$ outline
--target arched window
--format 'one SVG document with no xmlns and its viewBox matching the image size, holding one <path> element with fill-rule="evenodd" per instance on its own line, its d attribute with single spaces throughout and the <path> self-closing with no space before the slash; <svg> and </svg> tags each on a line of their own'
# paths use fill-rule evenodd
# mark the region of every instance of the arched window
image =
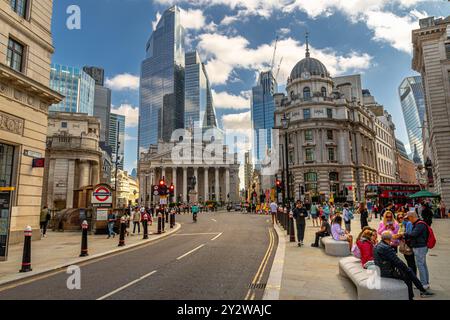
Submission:
<svg viewBox="0 0 450 320">
<path fill-rule="evenodd" d="M 329 176 L 329 180 L 332 181 L 337 182 L 335 181 L 339 181 L 339 174 L 336 172 L 330 172 Z"/>
<path fill-rule="evenodd" d="M 310 100 L 311 98 L 311 91 L 309 87 L 305 87 L 303 90 L 303 96 L 304 100 Z"/>
<path fill-rule="evenodd" d="M 327 97 L 327 89 L 324 87 L 321 88 L 321 93 L 322 97 Z"/>
</svg>

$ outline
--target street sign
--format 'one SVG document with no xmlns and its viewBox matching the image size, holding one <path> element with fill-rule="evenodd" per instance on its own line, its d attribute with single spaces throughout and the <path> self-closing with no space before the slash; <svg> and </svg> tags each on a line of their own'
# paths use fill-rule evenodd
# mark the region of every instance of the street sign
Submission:
<svg viewBox="0 0 450 320">
<path fill-rule="evenodd" d="M 42 158 L 42 153 L 37 152 L 29 150 L 24 150 L 24 155 L 28 157 L 35 158 Z"/>
<path fill-rule="evenodd" d="M 45 166 L 45 158 L 34 158 L 32 162 L 32 167 L 35 168 L 44 168 Z"/>
<path fill-rule="evenodd" d="M 108 219 L 107 220 L 108 214 L 108 209 L 104 209 L 98 208 L 97 211 L 97 219 L 95 220 L 100 221 L 107 221 Z"/>
<path fill-rule="evenodd" d="M 112 206 L 113 199 L 112 194 L 112 192 L 109 186 L 105 184 L 95 186 L 92 196 L 91 202 L 94 207 L 104 207 L 108 208 Z"/>
</svg>

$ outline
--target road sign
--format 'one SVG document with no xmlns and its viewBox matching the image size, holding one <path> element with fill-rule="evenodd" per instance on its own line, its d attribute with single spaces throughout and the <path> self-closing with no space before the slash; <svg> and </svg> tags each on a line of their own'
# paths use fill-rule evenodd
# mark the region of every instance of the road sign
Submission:
<svg viewBox="0 0 450 320">
<path fill-rule="evenodd" d="M 107 185 L 106 184 L 102 184 L 95 187 L 92 195 L 92 199 L 91 203 L 96 207 L 111 207 L 112 205 L 113 200 L 111 188 Z"/>
<path fill-rule="evenodd" d="M 160 201 L 160 205 L 167 205 L 167 196 L 161 196 Z"/>
</svg>

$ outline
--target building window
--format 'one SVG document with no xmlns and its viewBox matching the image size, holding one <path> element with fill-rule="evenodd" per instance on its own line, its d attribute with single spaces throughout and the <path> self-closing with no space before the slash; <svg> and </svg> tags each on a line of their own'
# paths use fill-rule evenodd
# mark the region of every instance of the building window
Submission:
<svg viewBox="0 0 450 320">
<path fill-rule="evenodd" d="M 61 122 L 61 128 L 68 128 L 68 126 L 67 122 Z"/>
<path fill-rule="evenodd" d="M 12 186 L 13 169 L 14 157 L 14 147 L 12 146 L 0 143 L 0 187 L 8 187 Z M 7 218 L 7 216 L 3 218 Z"/>
<path fill-rule="evenodd" d="M 321 88 L 321 93 L 322 97 L 327 97 L 327 89 L 324 87 Z"/>
<path fill-rule="evenodd" d="M 329 161 L 333 161 L 334 163 L 335 159 L 335 152 L 334 148 L 328 148 L 328 157 Z"/>
<path fill-rule="evenodd" d="M 329 180 L 333 182 L 339 181 L 339 174 L 336 172 L 331 172 L 329 175 Z"/>
<path fill-rule="evenodd" d="M 306 162 L 313 162 L 314 160 L 314 149 L 312 148 L 306 148 L 305 153 L 306 158 Z"/>
<path fill-rule="evenodd" d="M 317 173 L 313 172 L 309 172 L 311 173 L 305 173 L 304 177 L 305 181 L 305 191 L 309 193 L 316 194 L 318 193 L 318 187 L 317 180 L 318 182 L 318 177 Z"/>
<path fill-rule="evenodd" d="M 303 90 L 303 96 L 304 100 L 310 100 L 311 98 L 311 91 L 309 87 L 305 87 Z"/>
<path fill-rule="evenodd" d="M 309 109 L 304 109 L 303 112 L 303 118 L 306 120 L 311 118 L 311 110 Z"/>
<path fill-rule="evenodd" d="M 446 43 L 448 44 L 445 44 L 446 54 L 446 58 L 450 60 L 450 43 Z"/>
<path fill-rule="evenodd" d="M 318 181 L 318 177 L 317 173 L 313 172 L 308 172 L 310 173 L 305 173 L 304 178 L 305 178 L 305 182 L 316 182 Z"/>
<path fill-rule="evenodd" d="M 17 13 L 18 15 L 24 18 L 26 18 L 27 12 L 28 0 L 10 0 L 11 7 L 13 11 Z"/>
<path fill-rule="evenodd" d="M 334 137 L 333 130 L 327 130 L 327 139 L 330 140 L 334 140 Z"/>
<path fill-rule="evenodd" d="M 332 119 L 333 117 L 333 110 L 329 108 L 327 108 L 327 118 Z"/>
<path fill-rule="evenodd" d="M 289 162 L 291 165 L 295 164 L 294 157 L 294 153 L 295 152 L 291 151 L 289 153 Z"/>
<path fill-rule="evenodd" d="M 10 37 L 8 42 L 7 59 L 7 63 L 9 67 L 19 72 L 23 72 L 23 68 L 24 46 L 11 38 Z"/>
<path fill-rule="evenodd" d="M 313 141 L 313 131 L 311 130 L 306 130 L 305 133 L 305 140 L 308 141 Z"/>
</svg>

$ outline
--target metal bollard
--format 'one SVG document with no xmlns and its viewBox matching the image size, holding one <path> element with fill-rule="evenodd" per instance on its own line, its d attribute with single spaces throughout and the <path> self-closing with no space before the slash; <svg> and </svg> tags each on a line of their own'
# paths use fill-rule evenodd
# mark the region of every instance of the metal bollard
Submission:
<svg viewBox="0 0 450 320">
<path fill-rule="evenodd" d="M 294 220 L 293 216 L 290 215 L 289 222 L 290 220 L 290 229 L 289 227 L 290 235 L 290 242 L 294 242 L 296 241 L 295 232 L 294 224 Z"/>
<path fill-rule="evenodd" d="M 20 271 L 18 272 L 23 273 L 30 272 L 32 271 L 31 264 L 31 248 L 32 230 L 31 226 L 27 226 L 24 231 L 24 245 L 23 252 L 22 267 Z"/>
<path fill-rule="evenodd" d="M 148 238 L 148 220 L 143 220 L 142 224 L 143 222 L 143 226 L 144 232 L 143 240 L 147 240 Z"/>
<path fill-rule="evenodd" d="M 80 257 L 84 257 L 88 256 L 88 224 L 86 220 L 82 222 L 82 233 L 81 250 Z"/>
<path fill-rule="evenodd" d="M 165 211 L 165 223 L 169 224 L 169 212 Z"/>
<path fill-rule="evenodd" d="M 158 213 L 158 234 L 161 234 L 162 232 L 162 222 L 163 224 L 162 214 L 160 213 Z"/>
<path fill-rule="evenodd" d="M 170 213 L 170 228 L 173 229 L 174 225 L 173 221 L 174 219 L 174 213 L 172 213 L 174 212 Z"/>
<path fill-rule="evenodd" d="M 165 233 L 165 217 L 166 219 L 165 215 L 166 215 L 164 211 L 162 213 L 162 220 L 161 218 L 162 222 L 162 233 Z"/>
<path fill-rule="evenodd" d="M 120 237 L 118 246 L 120 247 L 125 246 L 125 238 L 126 226 L 126 222 L 124 222 L 121 218 L 120 231 Z"/>
</svg>

